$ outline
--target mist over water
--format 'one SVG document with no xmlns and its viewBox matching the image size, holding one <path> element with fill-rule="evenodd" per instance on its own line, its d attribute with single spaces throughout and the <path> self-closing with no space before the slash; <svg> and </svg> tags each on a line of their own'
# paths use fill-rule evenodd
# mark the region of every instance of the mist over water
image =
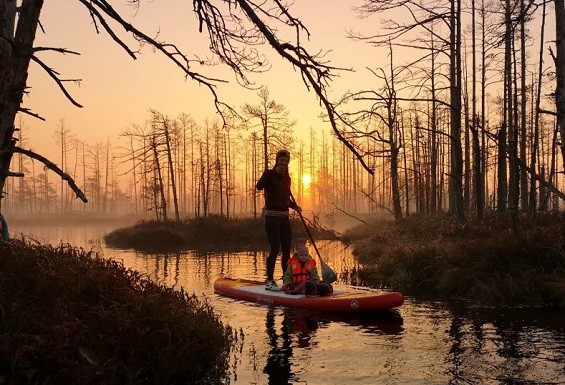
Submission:
<svg viewBox="0 0 565 385">
<path fill-rule="evenodd" d="M 562 384 L 565 377 L 565 321 L 562 313 L 546 309 L 488 309 L 460 307 L 440 302 L 419 301 L 409 297 L 397 313 L 375 316 L 341 316 L 247 303 L 216 295 L 213 291 L 213 281 L 221 276 L 264 280 L 265 252 L 241 253 L 196 253 L 148 254 L 107 248 L 102 241 L 104 235 L 114 228 L 116 224 L 102 224 L 93 226 L 20 226 L 13 224 L 10 229 L 13 237 L 22 237 L 56 245 L 66 243 L 102 253 L 105 257 L 122 261 L 125 266 L 142 272 L 154 281 L 188 291 L 207 298 L 225 322 L 245 334 L 241 351 L 234 352 L 231 384 L 385 384 Z M 316 242 L 321 253 L 342 279 L 336 285 L 343 290 L 349 283 L 343 281 L 347 271 L 358 266 L 351 254 L 351 249 L 336 241 Z"/>
</svg>

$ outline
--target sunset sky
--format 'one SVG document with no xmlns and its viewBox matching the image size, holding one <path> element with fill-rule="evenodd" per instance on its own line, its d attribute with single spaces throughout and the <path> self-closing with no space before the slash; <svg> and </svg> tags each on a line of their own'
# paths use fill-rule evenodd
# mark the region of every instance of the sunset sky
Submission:
<svg viewBox="0 0 565 385">
<path fill-rule="evenodd" d="M 204 87 L 184 78 L 183 72 L 162 55 L 145 46 L 135 61 L 104 32 L 97 34 L 85 8 L 76 1 L 52 0 L 45 3 L 41 19 L 45 33 L 38 29 L 36 46 L 60 47 L 80 52 L 81 56 L 52 53 L 39 53 L 39 57 L 65 79 L 82 79 L 80 85 L 68 83 L 67 87 L 74 99 L 85 107 L 77 109 L 65 98 L 56 85 L 38 65 L 32 62 L 28 83 L 31 88 L 28 96 L 24 98 L 24 106 L 45 118 L 45 122 L 23 115 L 24 133 L 30 140 L 23 144 L 47 155 L 57 154 L 53 133 L 60 119 L 64 118 L 67 125 L 78 138 L 90 144 L 110 138 L 113 144 L 118 144 L 117 135 L 133 123 L 142 124 L 149 116 L 148 111 L 151 107 L 173 118 L 182 112 L 191 114 L 200 124 L 207 117 L 212 118 L 216 116 L 210 92 Z M 308 46 L 313 52 L 330 50 L 326 57 L 337 67 L 354 68 L 356 72 L 344 72 L 333 82 L 335 98 L 350 88 L 368 84 L 366 66 L 375 67 L 375 59 L 386 60 L 386 54 L 359 42 L 352 41 L 346 37 L 346 31 L 361 25 L 351 9 L 358 1 L 319 0 L 315 1 L 298 1 L 292 9 L 309 29 L 311 36 Z M 206 35 L 197 33 L 190 1 L 186 0 L 142 1 L 139 10 L 124 5 L 125 1 L 112 1 L 127 19 L 153 37 L 159 32 L 159 39 L 176 44 L 186 52 L 198 52 L 202 57 L 208 52 Z M 310 127 L 329 130 L 329 126 L 317 117 L 320 111 L 315 95 L 307 91 L 299 75 L 289 64 L 274 56 L 266 46 L 263 50 L 273 65 L 269 73 L 252 77 L 257 86 L 267 85 L 274 100 L 287 106 L 292 118 L 298 121 L 297 130 L 309 131 Z M 240 87 L 231 73 L 218 67 L 202 69 L 204 73 L 227 80 L 230 84 L 220 84 L 216 90 L 222 100 L 237 107 L 247 103 L 257 103 L 257 90 L 245 90 Z M 122 33 L 126 41 L 133 42 Z M 138 47 L 134 41 L 130 47 Z"/>
<path fill-rule="evenodd" d="M 53 138 L 53 133 L 60 119 L 64 118 L 67 126 L 79 139 L 89 144 L 111 140 L 114 147 L 119 145 L 118 134 L 134 124 L 142 124 L 149 116 L 148 109 L 154 109 L 174 119 L 181 113 L 191 114 L 199 124 L 206 118 L 217 117 L 209 90 L 191 80 L 185 80 L 182 71 L 162 55 L 145 46 L 135 61 L 103 31 L 98 35 L 86 10 L 77 0 L 53 0 L 45 2 L 40 21 L 45 32 L 38 30 L 35 46 L 60 47 L 79 52 L 81 56 L 42 52 L 37 55 L 65 79 L 82 79 L 80 85 L 68 83 L 68 88 L 73 98 L 85 108 L 76 108 L 65 98 L 56 85 L 36 63 L 31 62 L 28 83 L 31 92 L 24 99 L 24 106 L 47 119 L 43 122 L 22 114 L 24 131 L 29 140 L 23 146 L 53 157 L 56 162 L 57 147 Z M 387 66 L 388 49 L 378 49 L 346 37 L 349 30 L 371 34 L 379 28 L 380 18 L 375 16 L 365 20 L 358 19 L 351 7 L 361 4 L 362 0 L 302 0 L 293 5 L 291 10 L 309 29 L 311 36 L 307 46 L 311 52 L 328 51 L 326 58 L 335 66 L 354 70 L 340 72 L 332 84 L 330 98 L 336 99 L 346 91 L 380 87 L 378 81 L 367 69 Z M 126 5 L 126 0 L 111 1 L 126 19 L 149 35 L 175 44 L 186 53 L 196 53 L 202 57 L 207 55 L 207 35 L 197 33 L 191 0 L 142 0 L 138 9 Z M 257 87 L 265 85 L 269 87 L 271 98 L 288 108 L 291 118 L 297 120 L 296 132 L 308 132 L 311 126 L 318 132 L 330 130 L 330 126 L 319 119 L 320 108 L 314 94 L 307 91 L 298 73 L 285 61 L 276 56 L 268 46 L 262 50 L 272 64 L 271 72 L 251 77 Z M 237 108 L 246 103 L 258 103 L 257 90 L 246 90 L 237 84 L 232 73 L 220 67 L 203 68 L 202 73 L 211 77 L 224 79 L 230 83 L 218 85 L 217 92 L 221 100 Z M 552 9 L 548 8 L 546 41 L 554 34 Z M 535 39 L 537 26 L 530 26 L 534 38 L 530 39 L 532 50 L 537 51 L 539 44 Z M 130 43 L 130 47 L 137 48 L 137 43 L 120 30 L 120 36 Z M 408 60 L 395 50 L 395 64 L 402 64 Z M 550 60 L 547 55 L 546 68 Z"/>
</svg>

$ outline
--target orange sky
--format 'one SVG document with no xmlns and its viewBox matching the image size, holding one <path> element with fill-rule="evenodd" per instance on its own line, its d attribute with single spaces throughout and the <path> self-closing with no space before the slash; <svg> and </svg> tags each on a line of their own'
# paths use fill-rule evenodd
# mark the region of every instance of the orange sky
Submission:
<svg viewBox="0 0 565 385">
<path fill-rule="evenodd" d="M 24 100 L 24 106 L 45 118 L 45 122 L 23 115 L 23 125 L 30 140 L 23 145 L 49 156 L 58 152 L 52 136 L 59 119 L 64 118 L 67 125 L 79 139 L 91 144 L 97 141 L 105 141 L 108 136 L 114 144 L 118 144 L 117 135 L 133 123 L 142 124 L 148 117 L 148 109 L 153 108 L 174 118 L 181 112 L 189 113 L 200 123 L 206 117 L 215 117 L 211 94 L 207 89 L 190 80 L 185 80 L 182 72 L 165 58 L 145 47 L 136 61 L 132 59 L 103 32 L 97 35 L 85 8 L 76 1 L 66 0 L 45 1 L 41 19 L 45 33 L 38 31 L 36 46 L 60 47 L 80 52 L 81 56 L 42 53 L 39 58 L 60 73 L 61 78 L 82 78 L 80 86 L 69 84 L 68 91 L 84 108 L 77 108 L 69 103 L 52 80 L 32 61 L 28 83 L 32 90 Z M 359 23 L 350 8 L 359 1 L 323 0 L 297 1 L 295 12 L 311 31 L 310 45 L 313 51 L 332 49 L 327 56 L 335 66 L 358 69 L 357 73 L 344 73 L 335 80 L 335 98 L 368 75 L 365 68 L 379 56 L 365 44 L 351 41 L 345 37 L 347 30 Z M 143 1 L 138 13 L 133 17 L 133 9 L 123 5 L 125 1 L 112 1 L 129 18 L 151 36 L 159 32 L 159 38 L 176 44 L 187 52 L 196 51 L 202 55 L 207 52 L 206 36 L 195 34 L 194 21 L 191 8 L 192 2 L 187 0 L 167 0 Z M 300 77 L 288 63 L 273 57 L 273 69 L 270 73 L 254 77 L 257 86 L 268 85 L 273 100 L 287 106 L 293 119 L 298 121 L 297 130 L 308 131 L 310 127 L 329 129 L 317 116 L 320 110 L 314 94 L 307 92 Z M 236 106 L 257 102 L 256 91 L 242 90 L 229 72 L 209 67 L 205 73 L 231 81 L 231 85 L 218 85 L 217 93 L 225 101 Z M 271 50 L 265 48 L 264 52 L 272 56 Z"/>
<path fill-rule="evenodd" d="M 30 138 L 24 145 L 52 158 L 57 163 L 57 148 L 52 135 L 59 120 L 64 117 L 67 125 L 78 138 L 89 144 L 110 139 L 115 146 L 119 145 L 118 134 L 128 128 L 132 123 L 141 124 L 149 117 L 148 111 L 151 107 L 173 118 L 180 113 L 189 113 L 199 122 L 216 116 L 210 91 L 191 80 L 185 80 L 182 72 L 163 56 L 145 47 L 134 61 L 104 32 L 97 35 L 85 8 L 75 0 L 51 0 L 45 2 L 41 20 L 45 33 L 38 31 L 36 46 L 61 47 L 80 52 L 80 56 L 43 53 L 38 55 L 44 62 L 60 73 L 61 78 L 82 78 L 80 86 L 69 84 L 68 89 L 72 95 L 84 108 L 77 108 L 67 101 L 56 85 L 36 63 L 31 63 L 28 85 L 31 93 L 24 98 L 24 106 L 45 118 L 45 122 L 23 115 L 24 134 Z M 365 67 L 375 68 L 388 65 L 387 50 L 373 48 L 364 43 L 352 41 L 346 38 L 346 30 L 353 29 L 369 33 L 379 27 L 379 16 L 362 21 L 356 18 L 350 7 L 361 4 L 361 0 L 297 0 L 291 9 L 310 30 L 311 36 L 308 46 L 312 52 L 331 50 L 327 56 L 335 66 L 355 69 L 355 72 L 343 72 L 333 81 L 331 97 L 337 98 L 349 89 L 357 90 L 381 86 Z M 127 0 L 113 0 L 113 4 L 121 11 L 126 20 L 130 20 L 150 36 L 159 34 L 159 38 L 176 44 L 187 53 L 197 52 L 202 56 L 207 54 L 207 36 L 197 34 L 190 0 L 143 0 L 137 13 L 125 4 Z M 268 55 L 273 65 L 271 72 L 253 78 L 257 86 L 268 85 L 273 100 L 288 107 L 292 118 L 298 121 L 296 131 L 309 132 L 310 127 L 329 131 L 329 125 L 318 118 L 320 110 L 314 94 L 307 91 L 298 73 L 286 62 L 273 55 L 272 51 L 266 47 L 263 52 Z M 237 107 L 247 103 L 257 103 L 257 91 L 242 90 L 230 73 L 220 68 L 207 68 L 203 73 L 230 81 L 229 85 L 219 84 L 217 91 L 222 100 Z M 547 35 L 553 34 L 553 10 L 548 8 Z M 395 51 L 395 61 L 398 65 L 405 61 Z M 533 42 L 533 50 L 537 51 L 539 43 Z"/>
</svg>

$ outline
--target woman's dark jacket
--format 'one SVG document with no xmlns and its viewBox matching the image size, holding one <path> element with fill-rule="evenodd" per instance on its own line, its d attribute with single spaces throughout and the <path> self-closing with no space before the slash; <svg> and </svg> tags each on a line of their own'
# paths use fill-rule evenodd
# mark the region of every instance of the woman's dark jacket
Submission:
<svg viewBox="0 0 565 385">
<path fill-rule="evenodd" d="M 291 202 L 290 195 L 290 176 L 279 173 L 272 169 L 265 171 L 258 181 L 256 185 L 257 190 L 261 190 L 265 189 L 265 209 L 267 210 L 288 211 L 288 207 L 295 209 L 297 208 L 295 202 Z"/>
</svg>

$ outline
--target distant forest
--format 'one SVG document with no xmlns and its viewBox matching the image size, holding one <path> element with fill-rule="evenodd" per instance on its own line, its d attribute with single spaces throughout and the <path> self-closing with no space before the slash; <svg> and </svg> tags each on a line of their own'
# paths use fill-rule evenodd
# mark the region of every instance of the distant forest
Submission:
<svg viewBox="0 0 565 385">
<path fill-rule="evenodd" d="M 2 210 L 7 213 L 61 213 L 132 214 L 152 211 L 157 219 L 176 219 L 187 215 L 258 216 L 264 200 L 254 189 L 255 181 L 273 160 L 275 151 L 282 147 L 290 149 L 294 193 L 303 207 L 318 212 L 337 210 L 353 213 L 389 212 L 397 219 L 415 213 L 451 212 L 460 219 L 483 216 L 489 210 L 502 215 L 558 209 L 563 199 L 563 162 L 565 158 L 565 47 L 565 9 L 562 1 L 554 1 L 557 42 L 546 38 L 546 3 L 507 0 L 502 2 L 462 2 L 368 1 L 356 10 L 363 16 L 381 16 L 382 23 L 373 36 L 349 35 L 387 54 L 388 65 L 367 70 L 367 89 L 351 91 L 330 102 L 324 88 L 317 89 L 327 73 L 320 71 L 319 84 L 309 78 L 327 113 L 325 117 L 333 129 L 330 135 L 319 127 L 311 127 L 306 137 L 285 106 L 271 99 L 267 86 L 260 89 L 257 100 L 229 111 L 220 119 L 197 123 L 187 112 L 171 118 L 153 110 L 145 123 L 132 125 L 120 134 L 120 148 L 112 140 L 91 144 L 78 141 L 62 119 L 55 133 L 61 157 L 53 160 L 83 190 L 91 203 L 82 204 L 65 183 L 15 152 L 10 171 L 27 174 L 27 178 L 8 178 Z M 303 76 L 312 67 L 295 61 Z M 27 138 L 18 130 L 20 145 Z M 548 55 L 554 62 L 543 62 Z M 388 18 L 394 10 L 397 18 Z M 309 184 L 303 176 L 311 176 Z"/>
</svg>

